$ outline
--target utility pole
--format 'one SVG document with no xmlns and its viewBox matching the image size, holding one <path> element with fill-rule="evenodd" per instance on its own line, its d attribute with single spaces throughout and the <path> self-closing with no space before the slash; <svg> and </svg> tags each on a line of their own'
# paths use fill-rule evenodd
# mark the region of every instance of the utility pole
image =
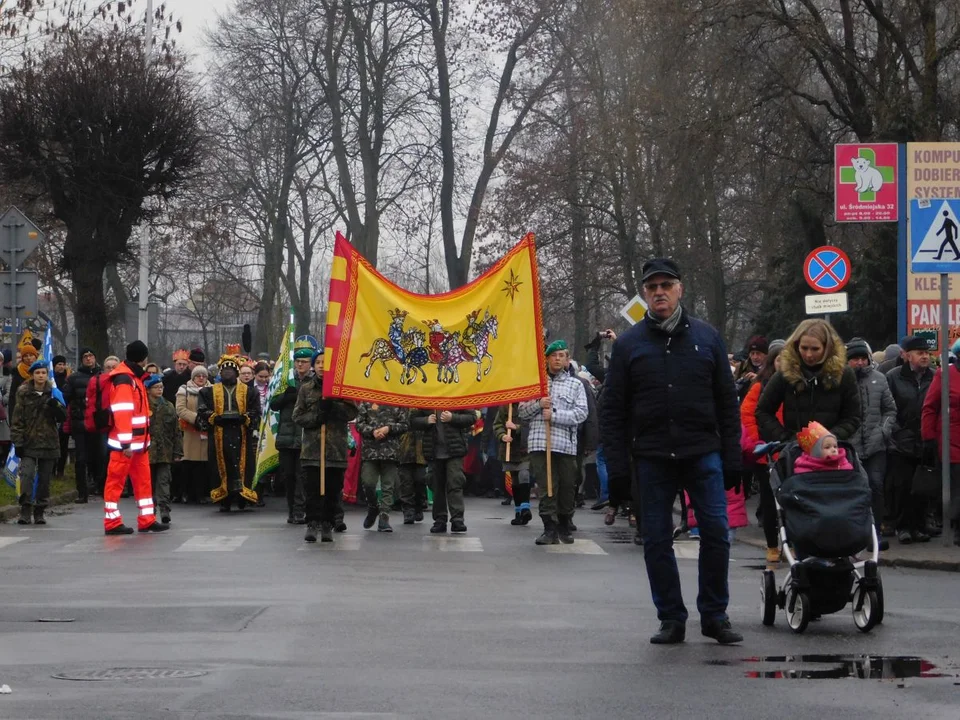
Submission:
<svg viewBox="0 0 960 720">
<path fill-rule="evenodd" d="M 149 336 L 148 319 L 149 295 L 149 269 L 150 265 L 149 250 L 149 224 L 145 224 L 141 229 L 139 279 L 138 318 L 138 339 L 148 343 Z M 149 74 L 152 53 L 153 35 L 153 0 L 147 0 L 145 27 L 144 55 L 145 61 L 144 67 L 145 77 Z"/>
</svg>

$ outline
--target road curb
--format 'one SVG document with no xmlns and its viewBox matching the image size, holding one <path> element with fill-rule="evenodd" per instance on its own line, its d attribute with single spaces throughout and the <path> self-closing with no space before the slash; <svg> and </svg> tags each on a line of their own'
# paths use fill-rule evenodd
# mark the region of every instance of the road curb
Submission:
<svg viewBox="0 0 960 720">
<path fill-rule="evenodd" d="M 881 554 L 879 562 L 880 566 L 887 567 L 909 569 L 917 569 L 950 572 L 960 572 L 960 562 L 935 560 L 918 560 L 899 558 L 887 559 Z M 762 549 L 766 549 L 766 544 L 764 540 L 747 537 L 737 537 L 738 542 Z"/>
<path fill-rule="evenodd" d="M 72 503 L 78 496 L 77 490 L 73 490 L 56 496 L 52 496 L 48 501 L 48 508 L 60 505 L 64 505 Z M 20 509 L 18 505 L 9 505 L 11 506 L 0 507 L 0 522 L 4 522 L 15 519 L 19 516 Z"/>
</svg>

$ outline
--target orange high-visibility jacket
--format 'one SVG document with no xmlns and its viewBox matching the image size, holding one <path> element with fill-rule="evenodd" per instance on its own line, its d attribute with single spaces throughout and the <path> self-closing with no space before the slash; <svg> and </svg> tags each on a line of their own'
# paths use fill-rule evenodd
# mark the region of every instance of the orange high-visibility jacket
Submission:
<svg viewBox="0 0 960 720">
<path fill-rule="evenodd" d="M 147 392 L 141 380 L 125 362 L 118 365 L 110 374 L 110 408 L 113 418 L 108 438 L 108 446 L 113 450 L 123 450 L 144 451 L 150 446 L 149 431 L 149 418 L 150 412 Z"/>
</svg>

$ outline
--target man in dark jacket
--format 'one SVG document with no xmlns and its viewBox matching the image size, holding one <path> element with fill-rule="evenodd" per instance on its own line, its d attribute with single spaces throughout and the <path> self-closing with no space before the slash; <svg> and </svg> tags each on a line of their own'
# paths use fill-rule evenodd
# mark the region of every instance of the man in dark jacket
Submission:
<svg viewBox="0 0 960 720">
<path fill-rule="evenodd" d="M 280 466 L 278 474 L 284 483 L 288 508 L 287 524 L 306 524 L 305 502 L 300 463 L 302 429 L 293 420 L 293 412 L 297 399 L 299 388 L 310 375 L 314 350 L 308 341 L 298 341 L 294 350 L 294 367 L 296 374 L 296 380 L 289 384 L 285 392 L 269 400 L 270 411 L 279 412 L 279 424 L 275 442 L 279 453 Z"/>
<path fill-rule="evenodd" d="M 884 484 L 887 462 L 886 439 L 896 418 L 897 408 L 885 376 L 876 370 L 870 346 L 864 339 L 854 337 L 846 345 L 848 365 L 855 370 L 859 390 L 862 421 L 858 430 L 850 439 L 867 473 L 871 489 L 874 520 L 881 550 L 888 550 L 889 542 L 882 538 L 881 530 L 884 508 Z"/>
<path fill-rule="evenodd" d="M 762 370 L 769 350 L 769 344 L 766 338 L 758 334 L 749 339 L 745 348 L 746 358 L 740 365 L 735 376 L 738 398 L 741 403 L 752 384 Z"/>
<path fill-rule="evenodd" d="M 89 495 L 97 486 L 97 479 L 101 474 L 101 465 L 103 458 L 101 433 L 87 432 L 84 421 L 86 406 L 87 387 L 91 379 L 96 377 L 101 373 L 94 354 L 90 348 L 81 348 L 80 367 L 68 377 L 62 392 L 67 403 L 70 420 L 70 429 L 75 445 L 75 483 L 78 496 L 75 502 L 79 504 L 87 503 Z"/>
<path fill-rule="evenodd" d="M 904 364 L 887 372 L 886 377 L 897 408 L 896 420 L 892 429 L 887 483 L 892 489 L 893 506 L 891 510 L 900 543 L 927 542 L 931 538 L 925 531 L 926 503 L 923 498 L 912 494 L 912 480 L 917 468 L 925 458 L 932 464 L 936 462 L 936 441 L 925 446 L 921 436 L 921 418 L 923 402 L 935 374 L 930 367 L 930 353 L 925 339 L 914 336 L 905 336 L 900 343 L 904 357 Z"/>
<path fill-rule="evenodd" d="M 680 302 L 683 291 L 679 267 L 670 259 L 654 259 L 642 267 L 643 292 L 649 308 L 646 317 L 619 337 L 614 346 L 606 378 L 600 423 L 610 479 L 611 496 L 626 497 L 631 479 L 631 449 L 639 480 L 645 560 L 653 598 L 662 627 L 650 640 L 655 644 L 683 643 L 688 612 L 683 602 L 679 575 L 673 548 L 673 504 L 680 487 L 687 490 L 698 521 L 701 541 L 698 607 L 702 634 L 724 644 L 741 642 L 743 637 L 732 629 L 726 612 L 729 600 L 728 571 L 730 548 L 725 487 L 736 487 L 740 481 L 740 423 L 737 396 L 723 340 L 715 329 L 685 313 Z"/>
<path fill-rule="evenodd" d="M 411 428 L 422 431 L 424 455 L 430 465 L 433 494 L 433 515 L 434 523 L 430 530 L 432 534 L 446 533 L 449 510 L 451 532 L 460 533 L 468 531 L 464 521 L 463 487 L 465 480 L 463 460 L 467 453 L 467 440 L 465 433 L 477 421 L 476 413 L 467 411 L 440 411 L 423 409 L 411 411 Z"/>
</svg>

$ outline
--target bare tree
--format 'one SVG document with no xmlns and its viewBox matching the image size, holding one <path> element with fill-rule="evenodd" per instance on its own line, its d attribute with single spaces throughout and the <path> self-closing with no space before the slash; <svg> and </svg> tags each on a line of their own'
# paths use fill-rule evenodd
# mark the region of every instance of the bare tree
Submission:
<svg viewBox="0 0 960 720">
<path fill-rule="evenodd" d="M 63 263 L 72 276 L 78 309 L 77 322 L 81 340 L 102 354 L 107 348 L 107 316 L 102 280 L 104 268 L 128 256 L 132 227 L 156 211 L 144 203 L 148 198 L 171 198 L 193 175 L 201 154 L 200 105 L 188 74 L 180 65 L 152 64 L 145 74 L 142 43 L 130 34 L 89 34 L 69 35 L 40 54 L 35 62 L 15 71 L 0 92 L 0 171 L 8 182 L 32 184 L 49 197 L 54 213 L 67 228 Z"/>
</svg>

